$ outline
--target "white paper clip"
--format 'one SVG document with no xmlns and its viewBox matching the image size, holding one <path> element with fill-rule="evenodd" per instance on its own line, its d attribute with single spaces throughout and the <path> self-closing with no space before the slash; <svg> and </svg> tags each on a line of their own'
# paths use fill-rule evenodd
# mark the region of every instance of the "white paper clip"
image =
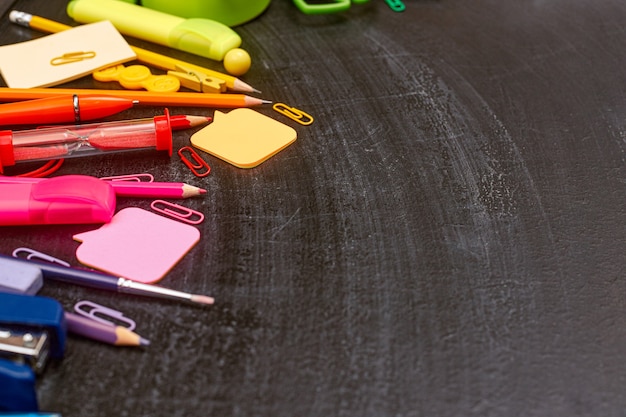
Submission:
<svg viewBox="0 0 626 417">
<path fill-rule="evenodd" d="M 15 249 L 12 253 L 13 257 L 21 258 L 25 258 L 29 260 L 39 260 L 62 265 L 66 267 L 70 267 L 70 264 L 64 261 L 41 252 L 29 248 L 23 247 Z M 26 256 L 21 256 L 20 253 L 26 253 Z"/>
<path fill-rule="evenodd" d="M 204 219 L 203 213 L 196 211 L 180 205 L 161 200 L 154 200 L 151 204 L 151 208 L 157 212 L 164 214 L 174 219 L 182 221 L 186 223 L 195 225 L 201 223 Z"/>
<path fill-rule="evenodd" d="M 74 305 L 74 311 L 78 314 L 98 322 L 112 326 L 121 325 L 132 331 L 136 327 L 136 323 L 131 319 L 125 316 L 119 311 L 86 300 L 84 301 L 80 301 Z M 102 317 L 107 317 L 114 320 L 109 320 Z"/>
</svg>

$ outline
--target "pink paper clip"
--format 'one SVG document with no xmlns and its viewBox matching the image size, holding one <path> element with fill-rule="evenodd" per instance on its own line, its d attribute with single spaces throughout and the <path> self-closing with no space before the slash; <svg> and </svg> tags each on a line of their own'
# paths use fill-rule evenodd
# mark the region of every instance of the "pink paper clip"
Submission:
<svg viewBox="0 0 626 417">
<path fill-rule="evenodd" d="M 204 215 L 200 212 L 188 208 L 180 205 L 161 200 L 156 200 L 151 203 L 151 208 L 155 211 L 166 215 L 177 220 L 179 220 L 189 224 L 195 225 L 201 223 L 204 219 Z"/>
<path fill-rule="evenodd" d="M 99 178 L 103 180 L 114 181 L 121 181 L 144 182 L 154 182 L 154 176 L 148 173 L 142 173 L 140 174 L 134 174 L 104 177 Z"/>
<path fill-rule="evenodd" d="M 209 165 L 205 162 L 195 150 L 189 146 L 185 146 L 178 150 L 178 154 L 185 165 L 198 177 L 203 177 L 209 175 L 211 169 Z M 184 154 L 188 152 L 192 160 L 191 160 Z"/>
</svg>

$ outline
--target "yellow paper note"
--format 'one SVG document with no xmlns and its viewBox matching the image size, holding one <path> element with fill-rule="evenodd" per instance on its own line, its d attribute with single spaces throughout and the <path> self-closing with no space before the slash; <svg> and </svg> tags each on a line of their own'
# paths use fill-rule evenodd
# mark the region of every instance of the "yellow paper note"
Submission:
<svg viewBox="0 0 626 417">
<path fill-rule="evenodd" d="M 108 20 L 77 27 L 33 40 L 0 47 L 0 71 L 7 85 L 12 88 L 25 88 L 54 86 L 89 74 L 98 69 L 127 62 L 136 58 L 135 53 L 113 25 Z"/>
<path fill-rule="evenodd" d="M 297 138 L 297 133 L 293 128 L 251 109 L 239 108 L 226 113 L 215 111 L 212 123 L 191 136 L 192 145 L 206 152 L 224 160 L 240 168 L 253 168 L 293 143 Z"/>
</svg>

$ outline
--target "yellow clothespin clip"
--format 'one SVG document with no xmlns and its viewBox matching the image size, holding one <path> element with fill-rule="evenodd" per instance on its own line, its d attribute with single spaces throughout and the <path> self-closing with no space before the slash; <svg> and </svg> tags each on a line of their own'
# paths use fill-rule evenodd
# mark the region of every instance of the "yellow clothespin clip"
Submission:
<svg viewBox="0 0 626 417">
<path fill-rule="evenodd" d="M 222 93 L 226 91 L 227 87 L 225 80 L 210 76 L 201 72 L 190 69 L 180 65 L 176 65 L 176 71 L 168 71 L 168 75 L 173 76 L 179 79 L 181 85 L 194 91 L 206 93 Z"/>
<path fill-rule="evenodd" d="M 290 107 L 283 103 L 276 103 L 273 105 L 273 109 L 278 112 L 303 125 L 310 125 L 314 121 L 313 117 L 306 113 L 294 107 Z"/>
</svg>

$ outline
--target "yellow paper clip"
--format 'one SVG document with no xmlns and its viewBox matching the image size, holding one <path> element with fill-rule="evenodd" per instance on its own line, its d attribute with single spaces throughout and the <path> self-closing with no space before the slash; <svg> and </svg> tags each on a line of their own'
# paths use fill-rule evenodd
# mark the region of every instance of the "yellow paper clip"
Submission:
<svg viewBox="0 0 626 417">
<path fill-rule="evenodd" d="M 296 108 L 288 106 L 282 103 L 276 103 L 273 105 L 273 109 L 278 112 L 303 125 L 310 125 L 314 120 L 310 115 Z"/>
<path fill-rule="evenodd" d="M 81 61 L 94 58 L 97 54 L 93 51 L 88 51 L 86 52 L 81 51 L 75 52 L 66 53 L 58 57 L 51 59 L 50 64 L 54 66 L 57 66 Z"/>
<path fill-rule="evenodd" d="M 184 164 L 198 177 L 203 177 L 209 175 L 211 169 L 209 165 L 202 159 L 194 149 L 188 146 L 185 146 L 179 149 L 178 154 Z M 186 155 L 186 154 L 190 154 L 192 161 Z"/>
<path fill-rule="evenodd" d="M 191 90 L 206 93 L 221 93 L 225 92 L 227 88 L 226 81 L 219 78 L 213 77 L 203 73 L 180 65 L 176 65 L 176 71 L 168 71 L 168 75 L 177 78 L 182 86 Z"/>
</svg>

